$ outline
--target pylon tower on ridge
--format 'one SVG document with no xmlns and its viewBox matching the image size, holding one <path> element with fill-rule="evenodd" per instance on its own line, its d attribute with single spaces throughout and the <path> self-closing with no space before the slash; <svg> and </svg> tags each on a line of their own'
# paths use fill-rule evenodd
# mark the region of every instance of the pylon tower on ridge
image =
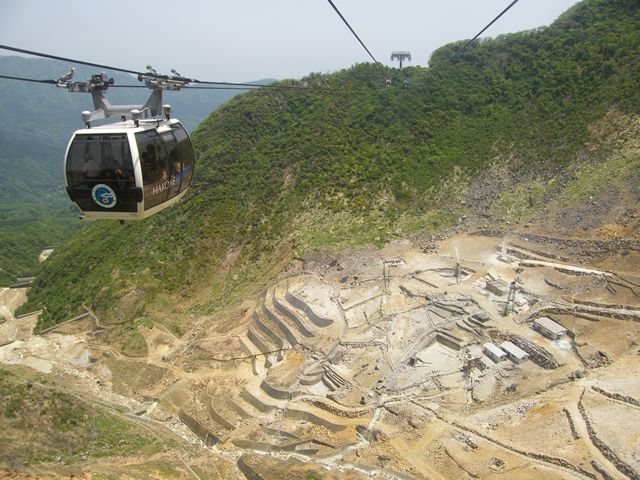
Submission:
<svg viewBox="0 0 640 480">
<path fill-rule="evenodd" d="M 391 61 L 398 60 L 400 63 L 400 68 L 402 68 L 404 60 L 411 61 L 411 56 L 410 52 L 406 51 L 397 51 L 392 53 L 391 57 Z"/>
</svg>

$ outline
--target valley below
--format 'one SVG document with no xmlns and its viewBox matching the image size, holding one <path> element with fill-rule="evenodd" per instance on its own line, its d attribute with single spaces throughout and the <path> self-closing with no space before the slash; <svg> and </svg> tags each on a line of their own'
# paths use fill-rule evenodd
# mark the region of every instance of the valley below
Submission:
<svg viewBox="0 0 640 480">
<path fill-rule="evenodd" d="M 32 437 L 4 424 L 13 442 L 0 458 L 0 464 L 17 478 L 70 476 L 92 478 L 275 478 L 389 478 L 412 479 L 449 478 L 640 478 L 640 275 L 640 243 L 607 234 L 593 240 L 553 237 L 522 231 L 484 230 L 389 241 L 383 248 L 365 247 L 334 253 L 322 250 L 292 261 L 266 290 L 220 315 L 208 316 L 192 311 L 188 329 L 180 337 L 159 323 L 138 327 L 149 349 L 146 357 L 127 357 L 101 340 L 106 328 L 92 312 L 33 336 L 37 313 L 15 318 L 12 313 L 25 297 L 25 289 L 3 289 L 0 316 L 0 365 L 19 384 L 30 385 L 30 390 L 62 391 L 106 411 L 149 436 L 155 447 L 152 454 L 115 447 L 130 440 L 102 444 L 96 439 L 65 455 L 49 454 L 44 442 L 39 455 L 28 454 Z M 553 340 L 540 333 L 540 321 L 555 324 L 561 334 Z M 516 357 L 496 358 L 493 350 L 513 347 Z"/>
</svg>

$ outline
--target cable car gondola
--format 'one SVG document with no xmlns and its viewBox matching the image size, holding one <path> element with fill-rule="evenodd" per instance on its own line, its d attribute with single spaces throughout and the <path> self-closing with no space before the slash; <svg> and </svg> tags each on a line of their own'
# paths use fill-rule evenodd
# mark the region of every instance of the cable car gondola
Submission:
<svg viewBox="0 0 640 480">
<path fill-rule="evenodd" d="M 141 77 L 153 91 L 147 103 L 141 106 L 111 106 L 102 95 L 113 81 L 104 75 L 95 75 L 86 83 L 73 83 L 69 81 L 74 70 L 58 83 L 72 91 L 91 92 L 96 110 L 82 113 L 86 128 L 75 132 L 68 145 L 65 157 L 65 169 L 66 188 L 70 198 L 82 212 L 81 218 L 87 220 L 110 219 L 123 220 L 141 220 L 179 201 L 186 192 L 192 181 L 195 163 L 192 144 L 188 134 L 180 122 L 170 116 L 171 110 L 169 105 L 162 106 L 162 90 L 180 90 L 187 82 L 158 76 L 154 71 L 152 76 Z M 120 122 L 97 126 L 90 125 L 93 120 L 120 115 Z M 155 119 L 161 112 L 165 116 Z"/>
</svg>

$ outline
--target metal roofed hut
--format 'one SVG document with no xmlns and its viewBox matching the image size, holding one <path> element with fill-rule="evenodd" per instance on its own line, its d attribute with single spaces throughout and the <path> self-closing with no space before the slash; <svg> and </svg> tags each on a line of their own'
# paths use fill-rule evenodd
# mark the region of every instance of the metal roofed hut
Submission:
<svg viewBox="0 0 640 480">
<path fill-rule="evenodd" d="M 557 340 L 563 338 L 567 333 L 567 329 L 563 327 L 548 317 L 541 317 L 534 320 L 533 328 L 538 332 L 544 336 L 552 340 Z"/>
<path fill-rule="evenodd" d="M 501 349 L 492 343 L 488 342 L 483 345 L 483 350 L 484 354 L 496 363 L 504 361 L 507 357 L 507 354 Z"/>
<path fill-rule="evenodd" d="M 529 354 L 512 343 L 508 341 L 504 341 L 499 347 L 507 354 L 508 359 L 512 361 L 515 364 L 519 364 L 525 362 L 529 358 Z"/>
</svg>

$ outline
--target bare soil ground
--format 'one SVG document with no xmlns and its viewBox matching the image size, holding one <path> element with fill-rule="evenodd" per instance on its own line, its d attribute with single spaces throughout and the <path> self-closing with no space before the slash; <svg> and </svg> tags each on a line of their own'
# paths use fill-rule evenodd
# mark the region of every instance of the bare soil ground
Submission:
<svg viewBox="0 0 640 480">
<path fill-rule="evenodd" d="M 100 319 L 88 318 L 34 338 L 31 333 L 36 316 L 15 319 L 11 313 L 20 302 L 25 290 L 7 290 L 0 293 L 5 320 L 0 326 L 0 362 L 5 367 L 44 376 L 59 387 L 132 415 L 131 421 L 152 425 L 155 433 L 183 445 L 177 450 L 165 449 L 148 459 L 132 452 L 123 457 L 87 457 L 72 468 L 51 470 L 51 475 L 119 475 L 130 469 L 129 477 L 270 478 L 365 478 L 375 474 L 384 478 L 639 478 L 640 472 L 640 333 L 640 279 L 638 269 L 639 243 L 610 240 L 597 244 L 512 232 L 486 232 L 391 242 L 382 250 L 368 248 L 336 254 L 319 252 L 297 264 L 260 296 L 248 299 L 224 317 L 193 319 L 193 329 L 180 338 L 160 325 L 140 328 L 150 353 L 145 358 L 131 358 L 94 339 Z M 524 363 L 494 362 L 481 352 L 484 342 L 500 343 L 521 338 L 532 357 Z M 531 328 L 533 320 L 547 315 L 569 330 L 563 341 L 549 340 Z M 27 465 L 5 465 L 7 475 L 46 474 L 51 465 L 32 461 Z M 503 280 L 507 292 L 501 296 L 487 289 L 487 280 Z M 482 310 L 491 318 L 484 324 L 469 317 Z M 550 369 L 534 352 L 542 352 L 555 362 Z M 187 428 L 184 413 L 200 426 Z"/>
</svg>

